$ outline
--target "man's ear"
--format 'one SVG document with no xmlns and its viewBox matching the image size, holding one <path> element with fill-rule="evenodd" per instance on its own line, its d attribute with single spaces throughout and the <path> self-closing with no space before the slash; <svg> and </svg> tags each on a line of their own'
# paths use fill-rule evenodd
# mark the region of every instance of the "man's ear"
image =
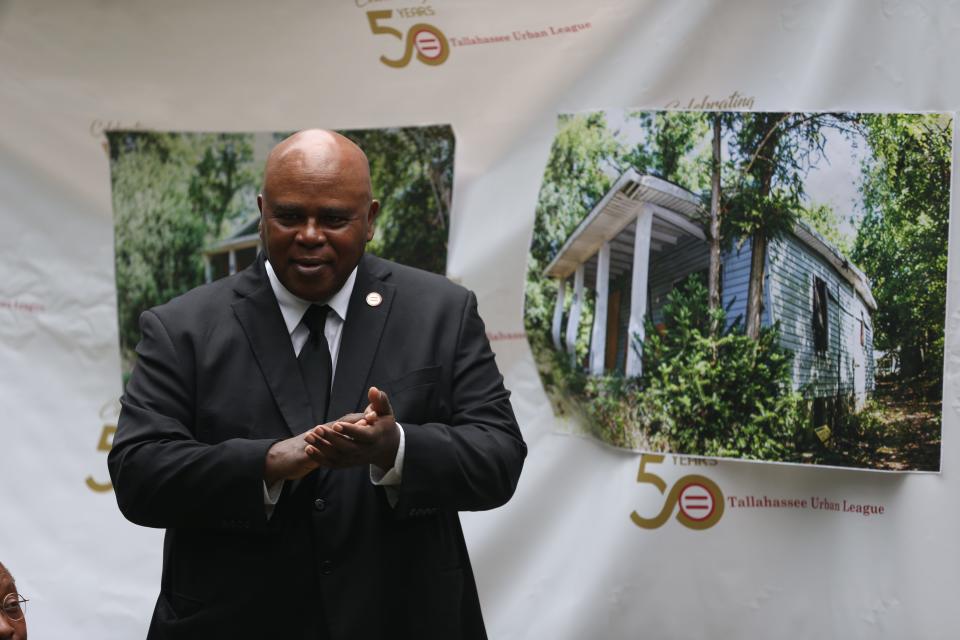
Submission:
<svg viewBox="0 0 960 640">
<path fill-rule="evenodd" d="M 366 241 L 368 242 L 373 239 L 375 231 L 375 222 L 379 212 L 380 204 L 378 200 L 374 199 L 371 201 L 369 210 L 367 216 L 367 230 Z"/>
<path fill-rule="evenodd" d="M 262 221 L 263 207 L 263 194 L 262 193 L 258 194 L 257 199 L 258 209 L 261 214 L 261 219 Z"/>
</svg>

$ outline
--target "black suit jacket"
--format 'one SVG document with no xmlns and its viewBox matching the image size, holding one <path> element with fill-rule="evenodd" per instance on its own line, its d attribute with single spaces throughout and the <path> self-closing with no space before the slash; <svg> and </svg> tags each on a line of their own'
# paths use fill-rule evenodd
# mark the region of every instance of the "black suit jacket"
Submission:
<svg viewBox="0 0 960 640">
<path fill-rule="evenodd" d="M 315 471 L 292 490 L 287 486 L 270 521 L 264 515 L 262 480 L 266 452 L 274 442 L 312 428 L 311 408 L 288 333 L 261 259 L 242 273 L 199 288 L 142 314 L 138 361 L 127 386 L 109 464 L 119 506 L 126 517 L 139 525 L 166 528 L 161 589 L 150 629 L 150 638 L 276 637 L 281 638 L 485 638 L 478 597 L 456 511 L 490 509 L 506 502 L 514 492 L 526 450 L 471 293 L 442 277 L 365 255 L 361 260 L 343 331 L 328 415 L 333 418 L 365 408 L 367 387 L 376 385 L 388 393 L 407 440 L 398 505 L 391 507 L 382 488 L 371 484 L 368 467 Z M 382 304 L 374 307 L 364 301 L 370 291 L 382 295 Z"/>
</svg>

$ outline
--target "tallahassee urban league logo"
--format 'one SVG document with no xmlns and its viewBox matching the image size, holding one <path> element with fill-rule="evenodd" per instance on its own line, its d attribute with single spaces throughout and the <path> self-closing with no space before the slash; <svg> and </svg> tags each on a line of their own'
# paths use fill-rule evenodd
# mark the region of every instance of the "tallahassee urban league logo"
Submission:
<svg viewBox="0 0 960 640">
<path fill-rule="evenodd" d="M 407 29 L 405 39 L 403 32 L 391 26 L 387 26 L 383 23 L 392 19 L 394 14 L 393 10 L 366 11 L 370 29 L 374 35 L 390 35 L 405 42 L 403 55 L 395 59 L 381 55 L 380 60 L 384 65 L 394 68 L 403 68 L 409 64 L 415 52 L 418 61 L 429 66 L 437 66 L 446 61 L 450 51 L 449 43 L 443 32 L 433 25 L 425 23 L 416 23 Z M 396 10 L 400 17 L 404 18 L 425 15 L 433 15 L 433 7 L 427 6 Z"/>
<path fill-rule="evenodd" d="M 678 479 L 671 489 L 659 514 L 652 518 L 644 518 L 634 511 L 629 516 L 638 527 L 645 529 L 655 529 L 664 525 L 678 506 L 676 518 L 681 524 L 691 529 L 700 530 L 710 528 L 722 517 L 724 510 L 724 497 L 718 485 L 707 477 L 697 474 L 689 474 Z M 653 484 L 662 495 L 667 489 L 667 484 L 662 478 L 654 473 L 646 471 L 646 464 L 661 464 L 666 456 L 657 454 L 642 454 L 637 479 L 638 483 Z"/>
</svg>

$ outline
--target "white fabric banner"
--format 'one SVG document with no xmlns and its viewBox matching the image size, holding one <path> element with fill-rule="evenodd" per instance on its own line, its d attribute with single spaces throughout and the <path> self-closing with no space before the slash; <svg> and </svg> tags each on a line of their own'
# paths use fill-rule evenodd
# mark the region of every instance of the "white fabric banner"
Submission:
<svg viewBox="0 0 960 640">
<path fill-rule="evenodd" d="M 530 452 L 516 495 L 506 507 L 462 516 L 490 638 L 953 638 L 960 621 L 954 601 L 960 590 L 960 518 L 950 507 L 960 493 L 957 397 L 960 366 L 957 247 L 960 228 L 952 224 L 948 281 L 941 473 L 906 475 L 665 456 L 662 460 L 615 449 L 577 434 L 551 410 L 523 332 L 524 282 L 539 188 L 559 114 L 601 109 L 701 108 L 812 111 L 958 111 L 960 92 L 952 64 L 960 55 L 960 7 L 948 2 L 874 3 L 533 1 L 473 3 L 460 0 L 371 0 L 173 3 L 34 0 L 0 2 L 0 217 L 5 227 L 0 239 L 0 426 L 0 468 L 4 484 L 0 555 L 26 597 L 29 628 L 35 637 L 143 638 L 159 587 L 162 533 L 125 522 L 107 485 L 106 454 L 122 388 L 107 129 L 175 131 L 290 131 L 306 127 L 353 129 L 449 123 L 457 136 L 447 275 L 475 291 Z M 692 473 L 722 491 L 723 516 L 705 530 L 684 526 L 667 496 Z M 651 519 L 668 507 L 667 519 L 655 529 L 636 526 L 630 515 Z M 445 35 L 449 49 L 437 53 L 430 33 Z"/>
</svg>

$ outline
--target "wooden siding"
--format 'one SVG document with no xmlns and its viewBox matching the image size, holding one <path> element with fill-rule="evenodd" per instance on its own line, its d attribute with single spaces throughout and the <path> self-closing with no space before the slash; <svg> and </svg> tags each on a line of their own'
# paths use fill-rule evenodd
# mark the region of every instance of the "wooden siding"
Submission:
<svg viewBox="0 0 960 640">
<path fill-rule="evenodd" d="M 855 295 L 853 299 L 858 309 L 858 317 L 861 312 L 864 320 L 864 333 L 865 343 L 864 347 L 866 362 L 865 372 L 866 376 L 865 381 L 865 387 L 868 392 L 874 391 L 876 387 L 875 375 L 876 375 L 874 350 L 873 345 L 873 334 L 872 321 L 869 310 L 860 297 Z"/>
<path fill-rule="evenodd" d="M 745 326 L 751 260 L 751 243 L 748 238 L 741 246 L 735 245 L 729 250 L 722 253 L 721 260 L 723 266 L 721 292 L 722 296 L 722 305 L 726 313 L 728 327 L 736 323 Z M 765 269 L 765 301 L 761 314 L 761 323 L 765 326 L 770 324 L 769 306 L 769 269 Z"/>
<path fill-rule="evenodd" d="M 770 243 L 767 268 L 769 273 L 768 292 L 773 319 L 780 322 L 782 345 L 794 352 L 794 385 L 809 397 L 822 397 L 854 392 L 858 374 L 864 376 L 866 390 L 873 387 L 872 332 L 867 309 L 849 282 L 839 276 L 832 266 L 792 236 L 786 236 Z M 812 321 L 814 277 L 824 280 L 828 293 L 828 349 L 822 353 L 815 350 Z M 863 371 L 859 372 L 853 348 L 863 349 L 862 363 Z M 861 316 L 864 320 L 865 344 L 861 348 L 859 342 Z"/>
</svg>

